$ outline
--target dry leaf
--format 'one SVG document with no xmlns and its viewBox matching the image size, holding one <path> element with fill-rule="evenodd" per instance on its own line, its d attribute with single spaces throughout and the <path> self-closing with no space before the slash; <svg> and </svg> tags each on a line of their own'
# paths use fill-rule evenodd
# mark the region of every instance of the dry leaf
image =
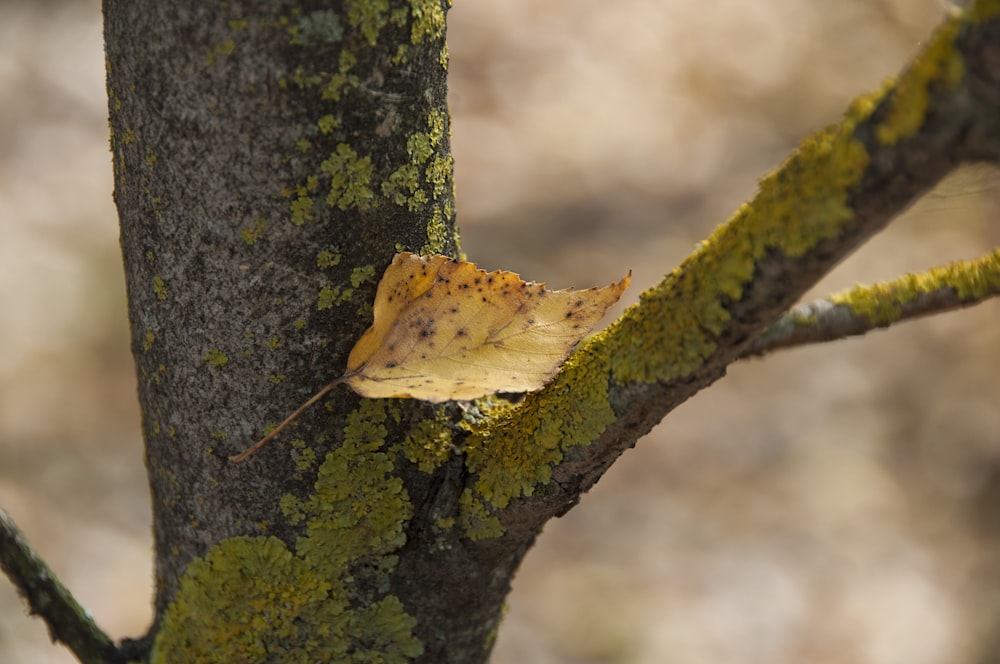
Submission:
<svg viewBox="0 0 1000 664">
<path fill-rule="evenodd" d="M 470 263 L 440 255 L 420 256 L 406 252 L 397 254 L 380 281 L 374 305 L 374 322 L 350 351 L 346 373 L 325 387 L 264 439 L 232 460 L 245 459 L 337 384 L 346 383 L 362 396 L 375 398 L 408 397 L 434 402 L 472 399 L 500 391 L 521 392 L 539 389 L 551 379 L 571 350 L 588 333 L 629 285 L 631 273 L 604 288 L 549 290 L 542 284 L 522 281 L 516 273 L 500 271 L 487 272 Z"/>
<path fill-rule="evenodd" d="M 586 335 L 622 294 L 631 276 L 601 289 L 551 291 L 542 284 L 523 282 L 516 273 L 499 271 L 488 273 L 469 262 L 455 261 L 441 254 L 423 257 L 401 252 L 387 269 L 379 285 L 374 306 L 374 322 L 357 343 L 349 356 L 344 381 L 365 397 L 409 397 L 433 402 L 474 399 L 497 391 L 518 392 L 537 390 L 550 380 L 573 347 Z"/>
</svg>

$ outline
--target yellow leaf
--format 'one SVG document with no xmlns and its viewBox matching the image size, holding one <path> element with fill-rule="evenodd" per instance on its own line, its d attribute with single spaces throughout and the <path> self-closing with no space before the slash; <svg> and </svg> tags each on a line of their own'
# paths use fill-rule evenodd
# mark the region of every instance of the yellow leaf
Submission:
<svg viewBox="0 0 1000 664">
<path fill-rule="evenodd" d="M 400 252 L 385 272 L 376 294 L 373 323 L 351 351 L 343 381 L 365 397 L 409 397 L 434 402 L 472 399 L 500 391 L 523 392 L 539 389 L 550 380 L 568 354 L 618 300 L 629 283 L 630 275 L 604 288 L 550 290 L 543 284 L 524 282 L 516 273 L 500 271 L 487 272 L 468 262 L 456 261 L 441 255 L 423 256 Z"/>
<path fill-rule="evenodd" d="M 538 390 L 552 378 L 568 354 L 620 297 L 630 282 L 631 272 L 620 281 L 601 288 L 550 290 L 543 284 L 522 281 L 516 273 L 501 271 L 487 272 L 470 263 L 440 255 L 420 256 L 406 252 L 397 254 L 380 281 L 375 298 L 373 324 L 356 343 L 349 356 L 345 374 L 329 383 L 261 440 L 230 460 L 242 462 L 338 384 L 345 383 L 362 396 L 373 398 L 409 397 L 432 402 L 472 399 L 500 391 L 515 392 Z"/>
</svg>

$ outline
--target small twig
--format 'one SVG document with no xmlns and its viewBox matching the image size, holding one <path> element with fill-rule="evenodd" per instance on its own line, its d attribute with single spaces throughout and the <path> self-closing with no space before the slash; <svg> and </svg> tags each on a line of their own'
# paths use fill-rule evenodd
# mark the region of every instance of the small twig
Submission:
<svg viewBox="0 0 1000 664">
<path fill-rule="evenodd" d="M 859 335 L 900 322 L 977 304 L 1000 294 L 1000 249 L 979 259 L 954 263 L 917 274 L 906 275 L 896 280 L 868 286 L 859 286 L 849 291 L 795 307 L 782 316 L 746 348 L 741 357 L 759 356 L 780 349 L 836 340 Z"/>
<path fill-rule="evenodd" d="M 80 606 L 47 565 L 34 552 L 20 530 L 4 511 L 0 509 L 0 565 L 29 605 L 30 613 L 41 617 L 47 625 L 52 639 L 65 645 L 85 664 L 105 664 L 122 661 L 120 653 L 113 642 L 95 623 L 88 613 Z"/>
<path fill-rule="evenodd" d="M 239 454 L 228 457 L 231 462 L 242 462 L 276 437 L 279 433 L 296 419 L 304 412 L 318 401 L 337 385 L 344 381 L 345 376 L 341 376 L 328 384 L 298 408 L 269 433 L 264 437 Z"/>
</svg>

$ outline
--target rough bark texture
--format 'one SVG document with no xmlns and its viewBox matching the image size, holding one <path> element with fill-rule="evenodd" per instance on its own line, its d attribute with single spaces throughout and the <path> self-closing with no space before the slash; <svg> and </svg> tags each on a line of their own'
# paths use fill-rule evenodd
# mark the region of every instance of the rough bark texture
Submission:
<svg viewBox="0 0 1000 664">
<path fill-rule="evenodd" d="M 158 624 L 190 563 L 234 535 L 273 534 L 293 550 L 305 523 L 291 523 L 278 501 L 283 495 L 307 496 L 317 471 L 300 462 L 310 451 L 273 446 L 245 465 L 226 461 L 343 368 L 350 346 L 370 322 L 370 305 L 378 277 L 398 249 L 455 254 L 443 22 L 444 2 L 343 3 L 241 2 L 109 2 L 104 7 L 115 181 L 154 517 Z M 421 534 L 420 507 L 429 506 L 450 482 L 411 470 L 417 480 L 407 485 L 418 513 L 391 585 L 430 642 L 449 640 L 457 662 L 482 657 L 522 547 L 459 546 L 442 555 Z M 295 436 L 334 446 L 358 400 L 344 388 L 300 421 Z M 413 402 L 398 404 L 387 439 L 404 434 L 406 423 L 426 416 L 431 409 Z M 350 591 L 360 606 L 386 591 L 363 578 Z M 462 632 L 468 632 L 477 657 L 464 658 Z M 428 644 L 426 661 L 445 661 Z M 187 660 L 177 651 L 167 659 Z"/>
<path fill-rule="evenodd" d="M 376 281 L 396 250 L 457 253 L 445 93 L 444 3 L 347 1 L 336 6 L 274 2 L 213 4 L 105 1 L 106 33 L 115 178 L 155 524 L 157 586 L 154 661 L 371 661 L 478 662 L 487 660 L 512 575 L 546 520 L 569 509 L 618 456 L 678 404 L 719 378 L 750 342 L 820 277 L 962 160 L 995 159 L 998 152 L 998 7 L 987 1 L 946 23 L 898 84 L 853 104 L 842 123 L 808 139 L 781 169 L 761 182 L 760 194 L 609 330 L 575 354 L 550 386 L 514 406 L 490 399 L 464 408 L 391 400 L 361 400 L 340 388 L 248 464 L 232 465 L 226 460 L 342 370 L 350 346 L 368 324 Z"/>
</svg>

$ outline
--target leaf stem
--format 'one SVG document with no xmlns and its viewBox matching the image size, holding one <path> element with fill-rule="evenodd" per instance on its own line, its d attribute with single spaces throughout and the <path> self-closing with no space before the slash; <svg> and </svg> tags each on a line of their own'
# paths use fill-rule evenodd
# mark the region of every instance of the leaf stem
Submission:
<svg viewBox="0 0 1000 664">
<path fill-rule="evenodd" d="M 311 397 L 284 420 L 267 435 L 239 454 L 229 457 L 229 460 L 236 463 L 244 461 L 272 440 L 284 429 L 301 415 L 305 411 L 316 403 L 337 385 L 345 381 L 346 375 L 338 378 L 332 381 Z"/>
</svg>

